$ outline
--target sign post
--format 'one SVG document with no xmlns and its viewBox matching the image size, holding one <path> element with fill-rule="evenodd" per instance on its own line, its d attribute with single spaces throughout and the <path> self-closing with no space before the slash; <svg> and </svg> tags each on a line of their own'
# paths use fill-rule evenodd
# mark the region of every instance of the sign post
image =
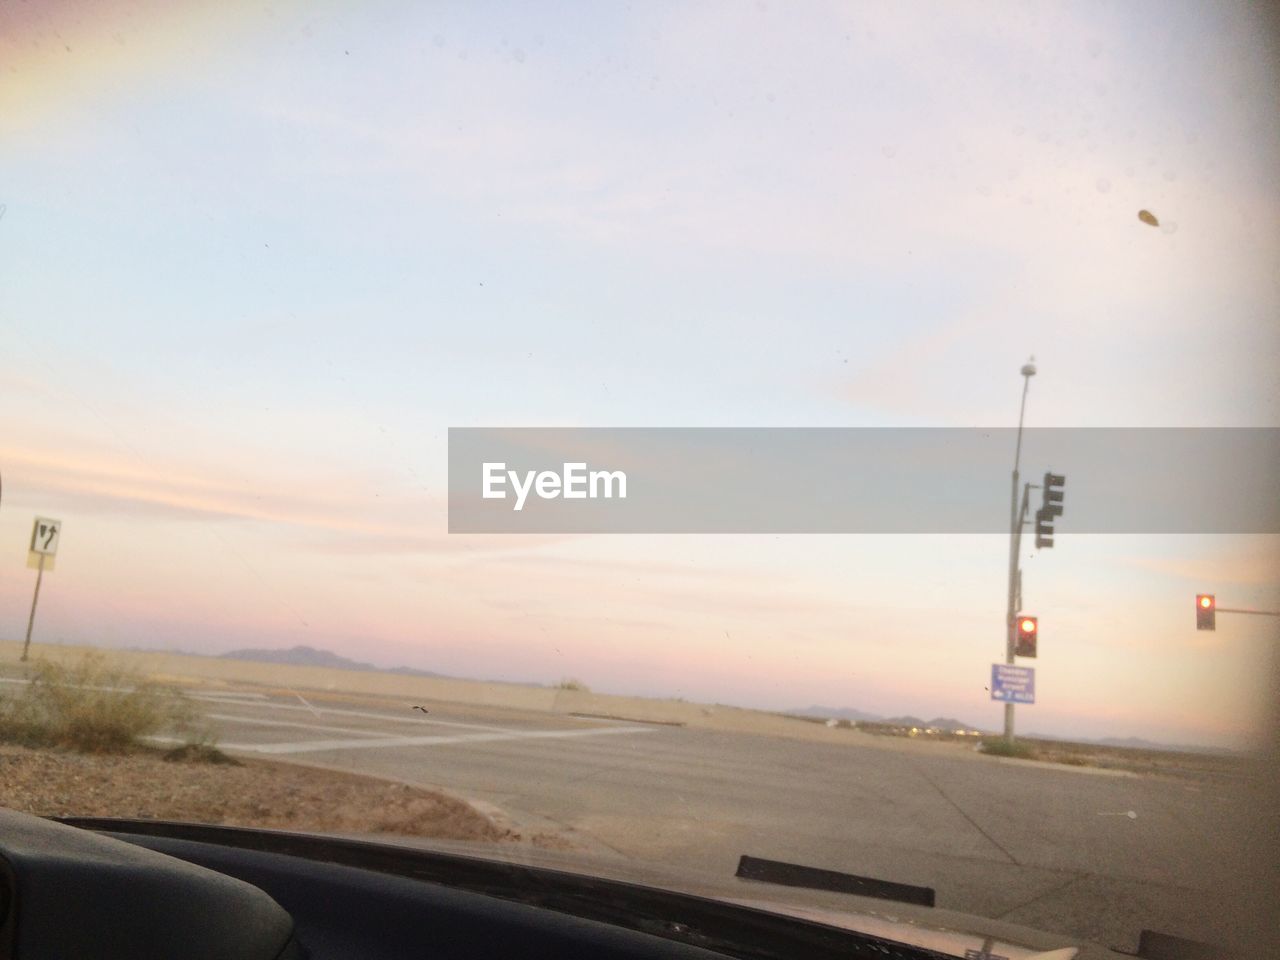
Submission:
<svg viewBox="0 0 1280 960">
<path fill-rule="evenodd" d="M 22 654 L 20 660 L 27 661 L 35 615 L 47 557 L 55 556 L 60 538 L 61 521 L 55 519 L 36 517 L 34 521 L 30 547 L 30 551 L 38 556 L 38 571 Z"/>
</svg>

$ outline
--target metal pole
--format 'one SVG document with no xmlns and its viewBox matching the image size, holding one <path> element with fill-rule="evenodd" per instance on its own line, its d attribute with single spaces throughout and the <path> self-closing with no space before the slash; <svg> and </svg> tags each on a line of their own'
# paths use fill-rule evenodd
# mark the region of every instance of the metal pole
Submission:
<svg viewBox="0 0 1280 960">
<path fill-rule="evenodd" d="M 1230 613 L 1254 615 L 1280 617 L 1280 611 L 1269 611 L 1234 608 L 1215 607 L 1217 613 Z"/>
<path fill-rule="evenodd" d="M 1021 523 L 1018 506 L 1019 467 L 1022 435 L 1030 376 L 1035 373 L 1035 368 L 1029 363 L 1023 366 L 1024 386 L 1021 399 L 1014 463 L 1011 478 L 1011 516 L 1008 593 L 1006 616 L 1006 664 L 1013 665 L 1015 660 L 1014 624 L 1017 612 L 1016 607 L 1019 583 L 1019 562 Z M 1004 713 L 1004 738 L 1011 743 L 1015 737 L 1014 704 L 1006 701 Z"/>
<path fill-rule="evenodd" d="M 39 558 L 37 579 L 31 608 L 21 660 L 27 662 L 32 631 L 45 562 L 45 554 L 41 553 Z"/>
</svg>

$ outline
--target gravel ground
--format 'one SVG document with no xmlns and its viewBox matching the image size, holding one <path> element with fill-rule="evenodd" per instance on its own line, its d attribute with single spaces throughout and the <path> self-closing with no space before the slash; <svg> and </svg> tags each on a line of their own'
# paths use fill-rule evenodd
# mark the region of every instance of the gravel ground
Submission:
<svg viewBox="0 0 1280 960">
<path fill-rule="evenodd" d="M 499 826 L 461 800 L 427 790 L 355 775 L 259 760 L 230 764 L 166 760 L 159 753 L 142 752 L 125 755 L 95 755 L 0 744 L 0 806 L 44 816 L 101 816 L 181 820 L 215 824 L 352 833 L 390 833 L 457 840 L 520 841 L 520 835 Z"/>
</svg>

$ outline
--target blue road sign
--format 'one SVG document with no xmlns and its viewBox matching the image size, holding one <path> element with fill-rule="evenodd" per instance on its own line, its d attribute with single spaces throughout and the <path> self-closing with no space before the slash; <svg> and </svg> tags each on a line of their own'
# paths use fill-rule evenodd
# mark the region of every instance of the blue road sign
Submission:
<svg viewBox="0 0 1280 960">
<path fill-rule="evenodd" d="M 1003 664 L 992 664 L 991 700 L 1012 703 L 1035 704 L 1035 668 Z"/>
</svg>

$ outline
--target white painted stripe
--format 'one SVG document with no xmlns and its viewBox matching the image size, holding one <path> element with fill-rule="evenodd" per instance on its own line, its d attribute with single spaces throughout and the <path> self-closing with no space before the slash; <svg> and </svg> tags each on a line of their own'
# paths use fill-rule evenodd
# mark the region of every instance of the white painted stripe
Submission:
<svg viewBox="0 0 1280 960">
<path fill-rule="evenodd" d="M 277 755 L 352 749 L 366 749 L 390 747 L 431 746 L 539 739 L 564 739 L 597 735 L 653 733 L 653 729 L 636 727 L 612 727 L 608 728 L 565 730 L 520 731 L 510 730 L 500 733 L 463 734 L 451 736 L 387 737 L 376 739 L 325 740 L 260 744 L 219 744 L 220 748 L 228 751 L 261 753 Z"/>
<path fill-rule="evenodd" d="M 66 684 L 74 689 L 78 689 L 113 692 L 127 693 L 135 690 L 134 686 L 115 686 L 117 687 L 89 684 Z M 0 678 L 0 682 L 29 685 L 33 683 L 32 679 L 20 678 L 9 678 Z"/>
<path fill-rule="evenodd" d="M 319 707 L 315 708 L 315 712 L 339 717 L 344 716 L 412 724 L 420 726 L 424 724 L 457 728 L 503 732 L 511 729 L 492 725 L 440 720 L 418 713 L 412 716 L 399 716 L 387 713 Z M 222 698 L 219 703 L 240 705 L 256 708 L 262 708 L 297 712 L 307 710 L 302 705 L 273 702 L 236 701 Z"/>
<path fill-rule="evenodd" d="M 388 736 L 382 731 L 372 731 L 355 728 L 331 726 L 314 723 L 298 722 L 248 717 L 241 715 L 235 715 L 215 713 L 204 714 L 210 719 L 233 723 L 237 723 L 256 726 L 295 728 L 316 731 L 324 731 L 349 734 L 359 736 L 378 738 Z"/>
<path fill-rule="evenodd" d="M 237 702 L 230 698 L 256 698 L 249 703 L 257 703 L 268 699 L 266 694 L 243 691 L 228 691 L 224 692 L 208 691 L 198 694 L 183 691 L 185 695 L 193 699 L 208 700 L 218 702 Z M 87 685 L 77 684 L 73 687 L 80 689 L 90 689 L 102 691 L 125 692 L 132 692 L 135 688 L 131 686 L 119 687 L 109 687 L 97 685 Z M 32 680 L 25 678 L 0 677 L 0 683 L 27 685 L 31 684 Z M 242 699 L 238 702 L 247 702 Z"/>
</svg>

